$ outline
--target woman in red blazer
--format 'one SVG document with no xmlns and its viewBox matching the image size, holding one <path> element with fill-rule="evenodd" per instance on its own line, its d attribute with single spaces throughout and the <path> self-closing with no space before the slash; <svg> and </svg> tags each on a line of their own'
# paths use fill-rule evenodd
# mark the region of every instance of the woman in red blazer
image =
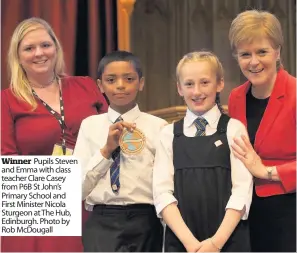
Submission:
<svg viewBox="0 0 297 253">
<path fill-rule="evenodd" d="M 229 100 L 229 112 L 230 116 L 239 120 L 246 125 L 249 135 L 249 140 L 244 138 L 235 140 L 232 149 L 237 158 L 243 161 L 255 178 L 255 189 L 249 219 L 252 251 L 276 252 L 287 251 L 296 251 L 296 78 L 290 75 L 284 70 L 280 60 L 280 53 L 283 43 L 283 37 L 280 23 L 274 15 L 264 11 L 251 10 L 241 13 L 233 20 L 229 33 L 229 37 L 232 49 L 242 72 L 248 81 L 231 92 Z"/>
</svg>

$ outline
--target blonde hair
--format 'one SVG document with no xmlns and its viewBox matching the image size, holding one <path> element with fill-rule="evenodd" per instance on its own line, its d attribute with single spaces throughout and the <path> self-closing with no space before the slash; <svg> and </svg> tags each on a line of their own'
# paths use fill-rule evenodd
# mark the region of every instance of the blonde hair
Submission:
<svg viewBox="0 0 297 253">
<path fill-rule="evenodd" d="M 39 18 L 33 17 L 23 21 L 17 26 L 12 35 L 8 52 L 8 65 L 10 80 L 10 87 L 14 95 L 18 98 L 26 102 L 32 106 L 33 110 L 37 108 L 37 103 L 31 89 L 26 73 L 22 67 L 19 60 L 19 54 L 18 52 L 20 44 L 25 35 L 32 31 L 39 29 L 45 29 L 53 41 L 56 47 L 57 55 L 56 63 L 54 68 L 54 72 L 55 78 L 65 76 L 64 67 L 64 58 L 62 48 L 59 41 L 50 25 L 44 20 Z"/>
<path fill-rule="evenodd" d="M 241 13 L 233 20 L 229 32 L 229 39 L 232 51 L 236 57 L 236 50 L 239 43 L 244 42 L 250 43 L 256 38 L 262 37 L 266 37 L 271 42 L 272 46 L 275 50 L 279 48 L 282 49 L 284 41 L 283 36 L 281 25 L 278 19 L 272 14 L 266 11 L 254 10 L 249 10 Z M 282 65 L 279 59 L 277 63 L 277 69 Z"/>
<path fill-rule="evenodd" d="M 222 65 L 217 56 L 212 53 L 213 52 L 205 51 L 197 51 L 186 54 L 183 57 L 179 62 L 176 69 L 176 76 L 178 84 L 179 82 L 179 78 L 181 69 L 186 63 L 202 61 L 207 61 L 211 66 L 216 75 L 216 79 L 218 83 L 219 82 L 223 79 L 224 75 L 224 73 Z"/>
<path fill-rule="evenodd" d="M 179 79 L 181 70 L 184 65 L 188 63 L 195 62 L 205 61 L 209 63 L 216 76 L 216 79 L 217 83 L 221 82 L 224 78 L 224 71 L 222 65 L 220 61 L 216 55 L 209 51 L 194 51 L 183 56 L 183 57 L 179 62 L 176 69 L 176 75 L 177 83 L 180 84 L 180 83 Z M 221 112 L 224 113 L 224 111 L 221 105 L 219 93 L 217 93 L 216 99 L 215 103 L 216 102 Z"/>
</svg>

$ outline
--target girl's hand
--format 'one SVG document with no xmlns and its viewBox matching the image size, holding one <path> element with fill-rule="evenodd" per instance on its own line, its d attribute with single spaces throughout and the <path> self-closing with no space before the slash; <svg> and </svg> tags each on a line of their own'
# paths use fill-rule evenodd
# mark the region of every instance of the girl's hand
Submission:
<svg viewBox="0 0 297 253">
<path fill-rule="evenodd" d="M 188 244 L 189 245 L 184 245 L 188 253 L 189 252 L 196 252 L 200 249 L 201 245 L 201 242 L 196 239 L 195 240 Z"/>
<path fill-rule="evenodd" d="M 196 252 L 220 252 L 220 249 L 216 247 L 214 243 L 213 243 L 211 238 L 209 238 L 201 242 L 201 246 L 199 250 Z"/>
</svg>

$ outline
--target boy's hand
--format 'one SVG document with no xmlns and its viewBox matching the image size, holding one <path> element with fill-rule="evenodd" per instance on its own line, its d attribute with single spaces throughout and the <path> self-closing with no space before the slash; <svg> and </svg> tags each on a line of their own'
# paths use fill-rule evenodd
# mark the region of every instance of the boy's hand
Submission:
<svg viewBox="0 0 297 253">
<path fill-rule="evenodd" d="M 134 128 L 135 130 L 136 124 L 134 123 L 129 123 L 124 121 L 120 121 L 118 122 L 113 124 L 109 127 L 109 131 L 107 141 L 105 145 L 101 150 L 101 154 L 106 158 L 108 159 L 110 158 L 112 153 L 119 145 L 119 139 L 124 129 L 127 128 L 129 132 L 130 131 L 133 132 Z"/>
</svg>

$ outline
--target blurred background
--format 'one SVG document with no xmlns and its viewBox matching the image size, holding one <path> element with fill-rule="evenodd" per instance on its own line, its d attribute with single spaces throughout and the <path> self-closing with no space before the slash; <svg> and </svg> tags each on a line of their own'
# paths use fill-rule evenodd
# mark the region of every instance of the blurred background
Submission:
<svg viewBox="0 0 297 253">
<path fill-rule="evenodd" d="M 282 59 L 285 69 L 291 74 L 296 76 L 296 0 L 144 0 L 1 0 L 1 88 L 5 90 L 9 85 L 7 70 L 7 53 L 10 39 L 13 31 L 18 23 L 24 19 L 34 16 L 43 18 L 51 24 L 63 47 L 68 75 L 88 75 L 95 79 L 98 62 L 107 52 L 119 49 L 131 51 L 140 57 L 146 79 L 146 85 L 144 91 L 139 94 L 139 106 L 144 111 L 152 111 L 184 105 L 177 93 L 175 81 L 175 69 L 178 62 L 184 54 L 191 51 L 204 49 L 213 51 L 220 59 L 225 70 L 225 88 L 221 95 L 222 104 L 227 104 L 230 91 L 245 81 L 235 60 L 232 56 L 228 39 L 228 31 L 233 18 L 240 12 L 249 9 L 258 9 L 270 11 L 278 17 L 282 25 L 285 43 L 282 53 Z"/>
</svg>

